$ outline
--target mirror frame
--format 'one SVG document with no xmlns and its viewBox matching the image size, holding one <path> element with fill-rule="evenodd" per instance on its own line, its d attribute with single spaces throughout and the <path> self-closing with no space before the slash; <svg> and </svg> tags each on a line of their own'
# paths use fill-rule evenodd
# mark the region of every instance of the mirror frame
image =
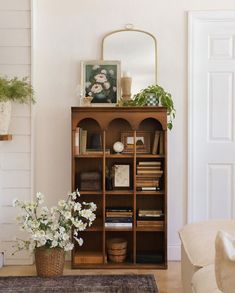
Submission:
<svg viewBox="0 0 235 293">
<path fill-rule="evenodd" d="M 157 40 L 154 35 L 146 31 L 132 28 L 133 27 L 128 28 L 128 24 L 125 29 L 115 30 L 108 33 L 103 37 L 101 47 L 101 60 L 104 60 L 104 43 L 106 38 L 112 35 L 117 33 L 129 31 L 130 32 L 138 32 L 143 33 L 148 35 L 152 38 L 154 42 L 155 60 L 154 59 L 155 65 L 155 84 L 157 84 Z"/>
</svg>

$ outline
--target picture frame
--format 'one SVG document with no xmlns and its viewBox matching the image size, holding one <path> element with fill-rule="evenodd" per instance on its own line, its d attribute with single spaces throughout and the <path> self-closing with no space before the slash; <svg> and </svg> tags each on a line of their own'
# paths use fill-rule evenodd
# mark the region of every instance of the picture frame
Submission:
<svg viewBox="0 0 235 293">
<path fill-rule="evenodd" d="M 130 164 L 114 164 L 113 166 L 114 174 L 113 181 L 113 185 L 114 189 L 123 189 L 130 188 L 131 184 L 130 168 Z"/>
<path fill-rule="evenodd" d="M 112 61 L 96 60 L 89 61 L 81 61 L 81 78 L 82 92 L 84 97 L 92 97 L 91 106 L 116 106 L 120 98 L 121 90 L 120 82 L 121 78 L 121 62 L 116 60 Z"/>
<path fill-rule="evenodd" d="M 136 134 L 136 143 L 135 141 L 136 147 L 136 153 L 150 153 L 150 132 L 144 131 L 137 131 Z M 134 133 L 132 132 L 124 132 L 122 133 L 121 134 L 121 141 L 124 145 L 124 148 L 123 153 L 134 153 Z"/>
</svg>

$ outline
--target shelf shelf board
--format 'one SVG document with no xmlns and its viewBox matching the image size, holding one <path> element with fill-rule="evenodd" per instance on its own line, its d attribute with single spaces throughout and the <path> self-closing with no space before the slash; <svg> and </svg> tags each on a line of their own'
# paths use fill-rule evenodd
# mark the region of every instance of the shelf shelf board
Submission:
<svg viewBox="0 0 235 293">
<path fill-rule="evenodd" d="M 0 141 L 11 141 L 12 139 L 12 135 L 11 134 L 7 134 L 5 135 L 0 135 Z"/>
<path fill-rule="evenodd" d="M 156 196 L 160 195 L 164 195 L 166 193 L 163 191 L 136 191 L 136 194 L 139 195 L 156 195 Z"/>
<path fill-rule="evenodd" d="M 102 191 L 79 191 L 80 195 L 102 195 L 103 194 Z"/>
<path fill-rule="evenodd" d="M 85 158 L 83 159 L 88 158 L 103 158 L 103 154 L 82 154 L 80 155 L 74 155 L 73 157 L 76 159 Z"/>
<path fill-rule="evenodd" d="M 105 227 L 105 231 L 107 232 L 111 231 L 116 232 L 121 232 L 119 231 L 124 232 L 133 231 L 133 228 L 131 227 Z"/>
<path fill-rule="evenodd" d="M 160 227 L 149 226 L 147 227 L 136 227 L 136 231 L 139 232 L 163 232 L 164 230 L 164 228 Z"/>
<path fill-rule="evenodd" d="M 125 158 L 134 158 L 134 154 L 108 154 L 107 153 L 106 158 L 124 159 Z"/>
<path fill-rule="evenodd" d="M 133 195 L 134 191 L 132 190 L 113 190 L 111 191 L 106 191 L 106 195 L 115 195 L 113 196 L 118 195 Z"/>
<path fill-rule="evenodd" d="M 146 159 L 151 158 L 149 159 L 163 158 L 166 156 L 164 155 L 157 155 L 153 154 L 155 155 L 151 154 L 138 154 L 136 155 L 137 159 L 140 158 Z"/>
<path fill-rule="evenodd" d="M 74 269 L 108 269 L 117 268 L 121 268 L 125 269 L 125 268 L 144 269 L 165 269 L 167 268 L 167 264 L 163 263 L 155 264 L 143 264 L 135 263 L 137 264 L 131 263 L 106 263 L 104 264 L 73 264 L 72 267 Z"/>
</svg>

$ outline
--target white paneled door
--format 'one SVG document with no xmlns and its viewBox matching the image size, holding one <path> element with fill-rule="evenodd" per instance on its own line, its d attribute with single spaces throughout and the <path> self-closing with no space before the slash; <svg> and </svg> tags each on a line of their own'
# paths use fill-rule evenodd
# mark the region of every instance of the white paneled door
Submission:
<svg viewBox="0 0 235 293">
<path fill-rule="evenodd" d="M 207 219 L 230 218 L 235 217 L 235 112 L 235 11 L 218 11 L 210 12 L 195 12 L 189 13 L 189 154 L 189 178 L 188 201 L 188 222 L 193 222 Z"/>
</svg>

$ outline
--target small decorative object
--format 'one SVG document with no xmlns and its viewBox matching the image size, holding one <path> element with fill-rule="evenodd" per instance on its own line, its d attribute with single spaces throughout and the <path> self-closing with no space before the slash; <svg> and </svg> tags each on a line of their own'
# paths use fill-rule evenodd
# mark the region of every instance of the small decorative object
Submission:
<svg viewBox="0 0 235 293">
<path fill-rule="evenodd" d="M 114 177 L 113 182 L 114 188 L 130 188 L 130 165 L 128 164 L 116 164 L 113 166 L 114 170 Z"/>
<path fill-rule="evenodd" d="M 80 176 L 80 190 L 85 191 L 97 191 L 101 190 L 101 176 L 100 172 L 81 172 L 79 178 Z"/>
<path fill-rule="evenodd" d="M 125 239 L 119 238 L 112 238 L 107 241 L 108 255 L 110 261 L 118 263 L 124 262 L 126 258 L 127 246 L 127 242 Z"/>
<path fill-rule="evenodd" d="M 138 93 L 135 95 L 133 99 L 129 100 L 120 99 L 118 105 L 121 106 L 148 106 L 149 102 L 153 99 L 149 97 L 155 95 L 156 99 L 156 104 L 158 104 L 162 106 L 167 108 L 167 113 L 169 120 L 168 125 L 168 129 L 172 130 L 173 126 L 173 120 L 175 117 L 176 109 L 175 111 L 174 105 L 171 94 L 165 91 L 161 86 L 157 85 L 152 85 L 142 90 Z"/>
<path fill-rule="evenodd" d="M 132 79 L 126 71 L 123 72 L 123 77 L 121 79 L 122 98 L 124 100 L 130 100 L 131 96 L 131 89 Z"/>
<path fill-rule="evenodd" d="M 136 152 L 139 153 L 150 153 L 150 132 L 144 131 L 141 132 L 137 132 L 136 134 L 135 143 L 134 140 L 133 132 L 127 132 L 121 133 L 121 140 L 124 145 L 124 148 L 123 153 L 133 153 L 134 151 L 134 145 L 136 145 Z"/>
<path fill-rule="evenodd" d="M 105 172 L 105 180 L 106 190 L 113 190 L 113 186 L 114 170 L 114 166 L 111 168 L 110 168 L 107 166 L 106 165 Z"/>
<path fill-rule="evenodd" d="M 159 102 L 159 100 L 157 96 L 153 94 L 149 94 L 149 95 L 146 100 L 146 105 L 149 106 L 158 106 Z"/>
<path fill-rule="evenodd" d="M 115 142 L 113 146 L 113 150 L 118 154 L 119 154 L 124 150 L 124 146 L 122 142 L 116 141 L 118 142 Z"/>
<path fill-rule="evenodd" d="M 82 104 L 84 107 L 91 106 L 91 102 L 93 98 L 94 97 L 88 96 L 87 97 L 83 97 L 82 100 Z"/>
<path fill-rule="evenodd" d="M 33 90 L 31 85 L 27 82 L 28 78 L 26 77 L 21 80 L 16 77 L 12 79 L 10 79 L 6 77 L 0 77 L 0 135 L 4 135 L 8 134 L 9 127 L 11 116 L 11 102 L 24 103 L 36 102 L 35 101 L 33 95 Z"/>
<path fill-rule="evenodd" d="M 102 137 L 100 133 L 92 133 L 90 139 L 90 149 L 99 150 L 103 149 L 102 148 Z"/>
<path fill-rule="evenodd" d="M 71 239 L 71 233 L 73 229 L 73 237 L 80 246 L 83 244 L 83 239 L 79 235 L 79 231 L 83 231 L 92 224 L 96 217 L 94 213 L 98 207 L 92 202 L 88 203 L 84 202 L 80 203 L 77 200 L 80 195 L 78 191 L 68 194 L 67 200 L 61 200 L 58 202 L 58 206 L 50 208 L 41 205 L 44 201 L 44 197 L 41 193 L 37 193 L 35 201 L 29 202 L 25 202 L 15 199 L 13 205 L 23 210 L 22 214 L 17 219 L 23 230 L 29 233 L 29 238 L 26 240 L 18 240 L 17 247 L 17 251 L 20 250 L 27 249 L 35 252 L 36 266 L 38 276 L 45 277 L 61 275 L 63 273 L 64 259 L 64 252 L 72 250 L 74 246 Z"/>
<path fill-rule="evenodd" d="M 93 98 L 91 102 L 93 106 L 111 106 L 116 105 L 120 96 L 120 61 L 102 61 L 97 60 L 93 61 L 82 61 L 82 82 L 83 92 L 85 92 L 85 97 L 89 96 Z"/>
</svg>

